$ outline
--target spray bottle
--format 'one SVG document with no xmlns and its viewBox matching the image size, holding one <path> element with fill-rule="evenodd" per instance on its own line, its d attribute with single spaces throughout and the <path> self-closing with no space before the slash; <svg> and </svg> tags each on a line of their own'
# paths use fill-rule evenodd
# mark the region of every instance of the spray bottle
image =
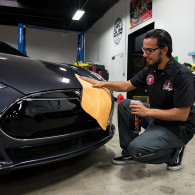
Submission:
<svg viewBox="0 0 195 195">
<path fill-rule="evenodd" d="M 133 132 L 136 133 L 140 133 L 141 131 L 141 117 L 134 114 L 133 115 Z M 139 100 L 131 100 L 131 104 L 133 102 L 139 103 L 143 103 Z"/>
</svg>

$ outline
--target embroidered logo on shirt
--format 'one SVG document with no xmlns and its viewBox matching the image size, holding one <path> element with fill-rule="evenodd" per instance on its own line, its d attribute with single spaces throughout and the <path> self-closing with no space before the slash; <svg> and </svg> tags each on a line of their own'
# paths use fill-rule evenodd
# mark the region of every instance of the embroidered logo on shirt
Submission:
<svg viewBox="0 0 195 195">
<path fill-rule="evenodd" d="M 170 80 L 167 80 L 163 86 L 163 90 L 172 91 L 173 90 L 172 83 Z"/>
<path fill-rule="evenodd" d="M 147 76 L 147 83 L 148 85 L 152 85 L 154 81 L 154 76 L 150 74 L 150 75 Z"/>
</svg>

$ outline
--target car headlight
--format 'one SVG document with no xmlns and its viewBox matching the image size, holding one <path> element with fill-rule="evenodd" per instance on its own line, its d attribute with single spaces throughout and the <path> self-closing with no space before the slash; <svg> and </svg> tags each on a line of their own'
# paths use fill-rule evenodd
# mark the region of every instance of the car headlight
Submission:
<svg viewBox="0 0 195 195">
<path fill-rule="evenodd" d="M 106 81 L 102 76 L 97 73 L 90 71 L 91 74 L 95 76 L 100 80 L 102 81 Z"/>
</svg>

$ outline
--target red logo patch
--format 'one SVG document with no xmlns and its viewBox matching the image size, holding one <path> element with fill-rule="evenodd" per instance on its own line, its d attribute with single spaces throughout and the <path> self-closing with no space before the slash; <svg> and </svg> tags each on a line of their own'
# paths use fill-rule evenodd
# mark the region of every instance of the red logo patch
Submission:
<svg viewBox="0 0 195 195">
<path fill-rule="evenodd" d="M 150 75 L 147 76 L 147 83 L 148 85 L 152 85 L 154 81 L 154 76 L 150 74 Z"/>
</svg>

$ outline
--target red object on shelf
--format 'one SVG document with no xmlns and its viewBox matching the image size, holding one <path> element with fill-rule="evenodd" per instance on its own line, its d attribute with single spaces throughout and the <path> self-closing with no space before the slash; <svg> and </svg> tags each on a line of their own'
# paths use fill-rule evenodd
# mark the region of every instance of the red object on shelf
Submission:
<svg viewBox="0 0 195 195">
<path fill-rule="evenodd" d="M 120 93 L 117 97 L 117 103 L 118 103 L 124 99 L 124 96 L 121 94 Z"/>
<path fill-rule="evenodd" d="M 102 71 L 98 71 L 98 74 L 102 76 Z"/>
<path fill-rule="evenodd" d="M 96 66 L 92 66 L 92 71 L 95 72 L 96 72 Z"/>
</svg>

